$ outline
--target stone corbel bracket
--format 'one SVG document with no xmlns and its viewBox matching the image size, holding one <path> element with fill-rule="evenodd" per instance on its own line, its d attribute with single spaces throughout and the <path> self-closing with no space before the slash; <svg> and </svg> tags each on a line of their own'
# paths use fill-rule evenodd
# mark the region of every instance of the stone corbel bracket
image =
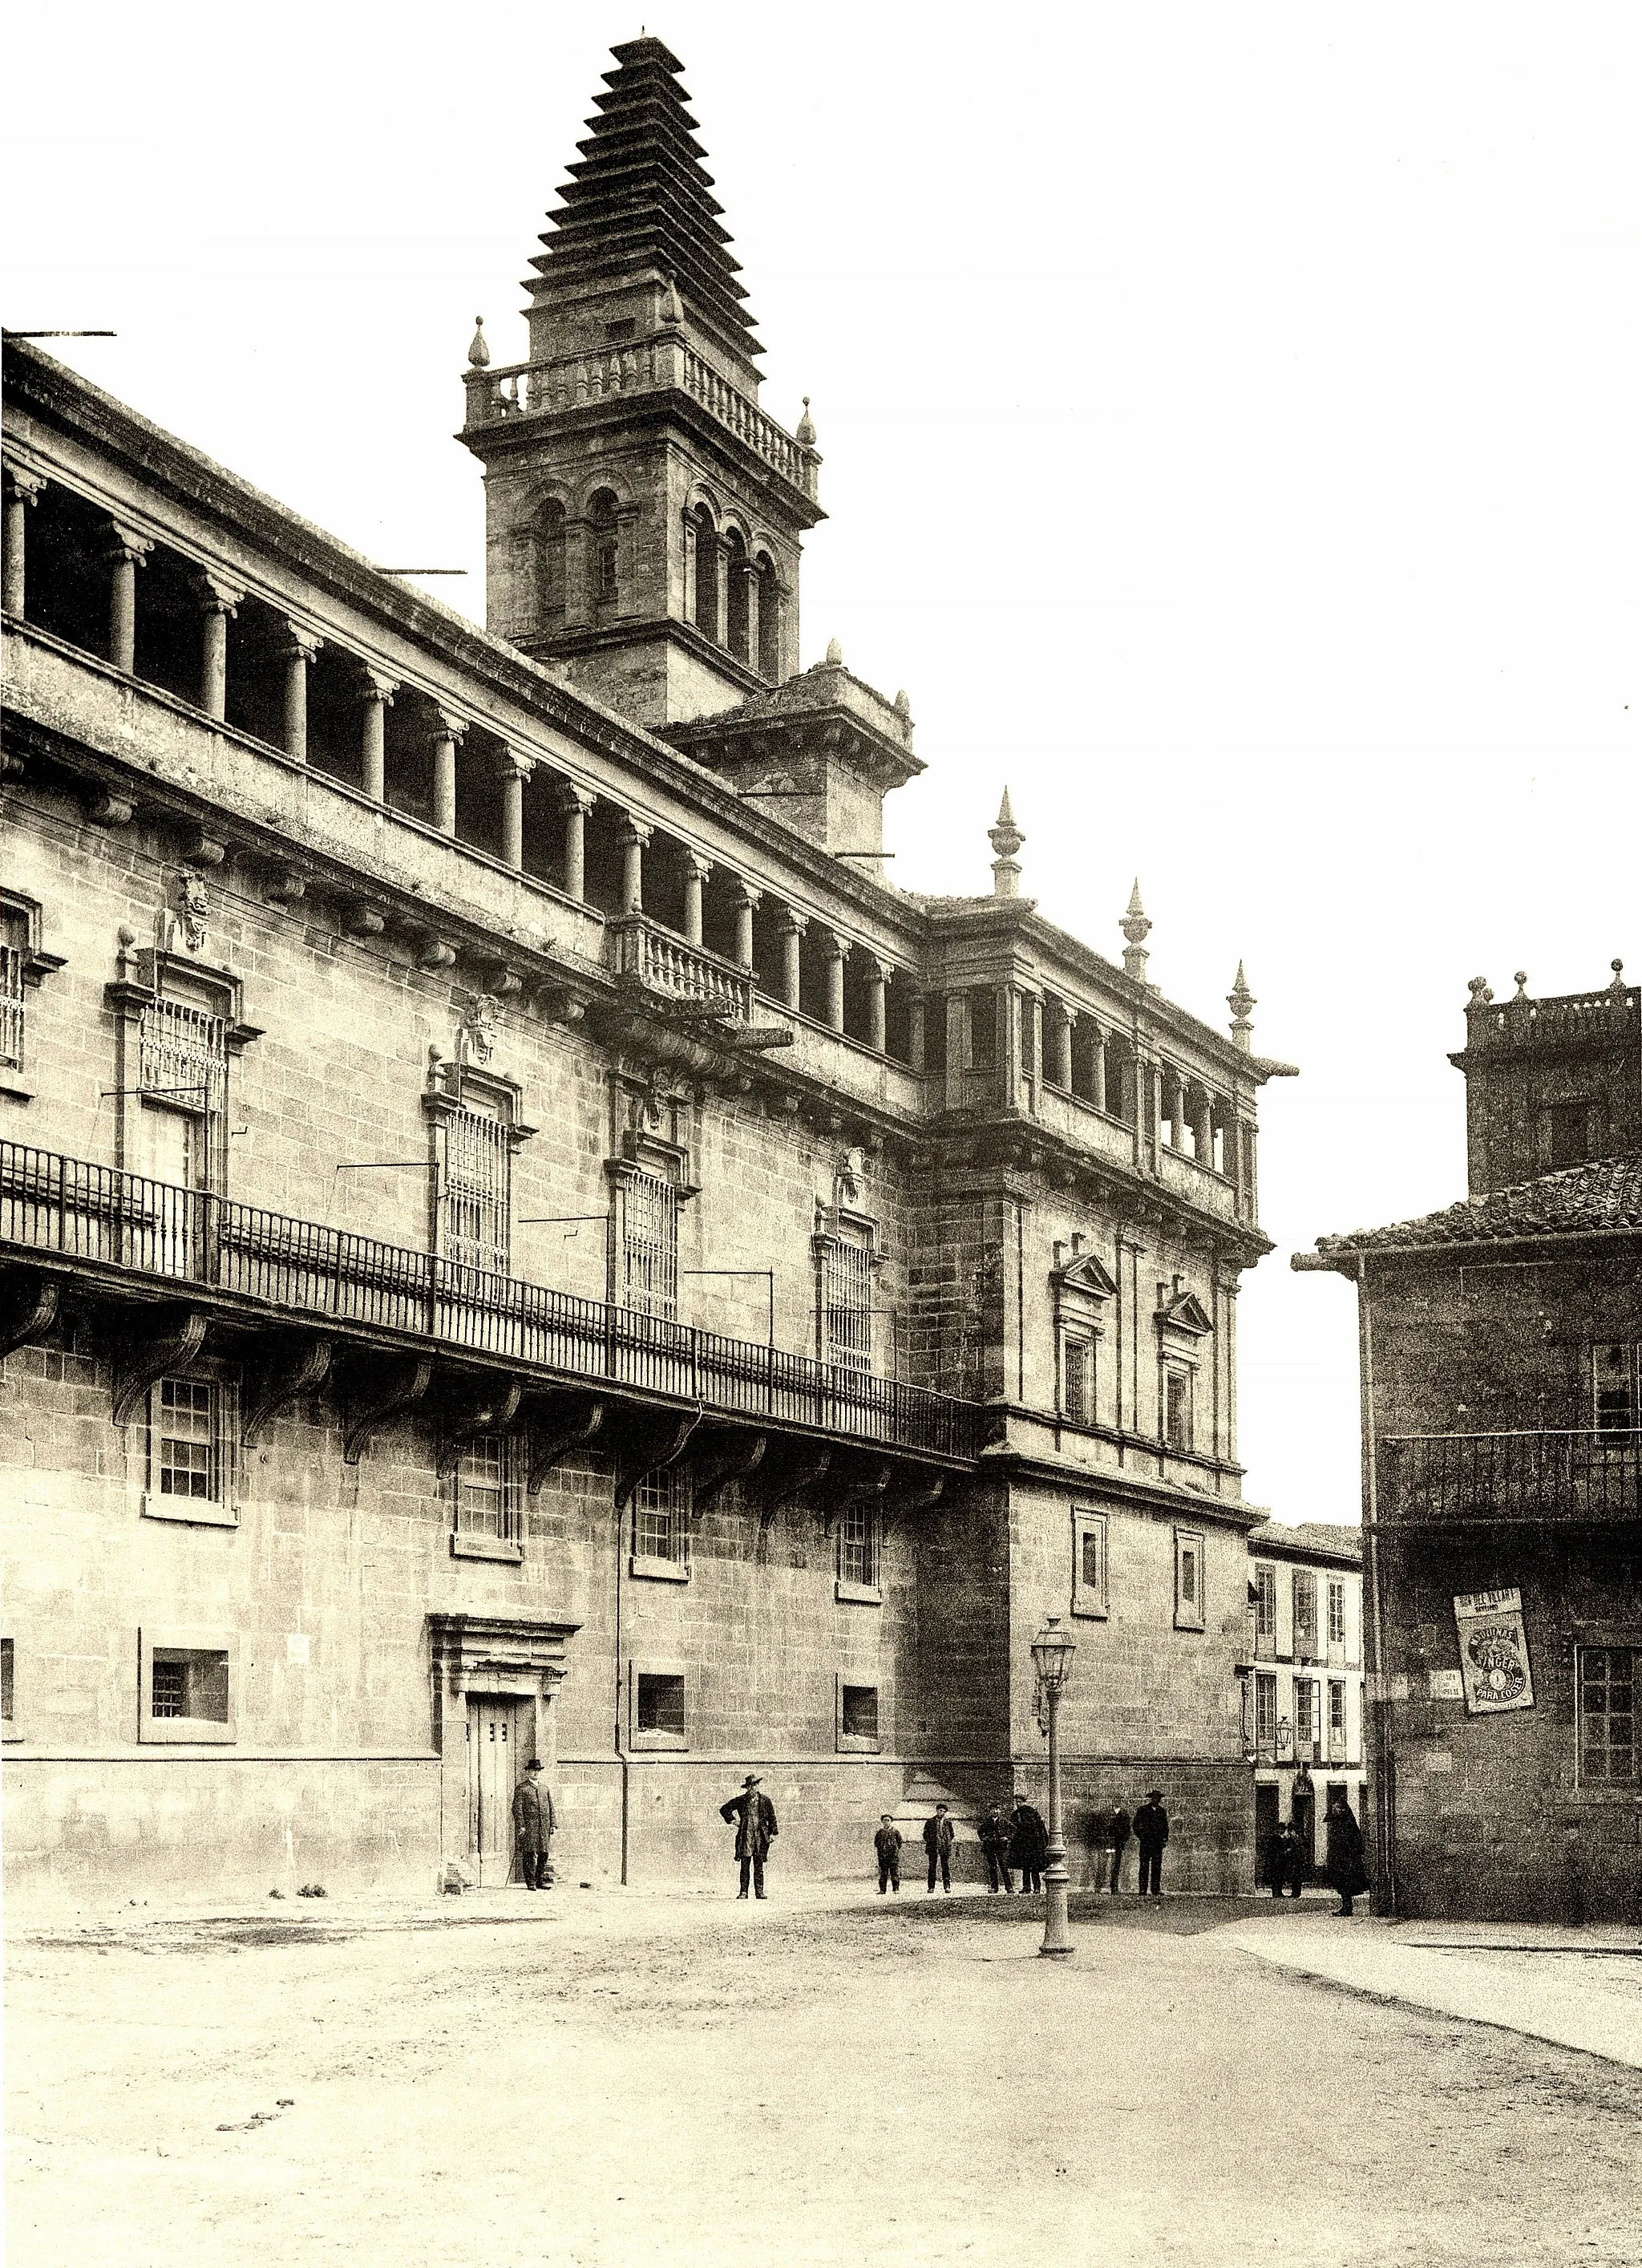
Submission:
<svg viewBox="0 0 1642 2268">
<path fill-rule="evenodd" d="M 127 1424 L 152 1384 L 162 1376 L 185 1375 L 194 1367 L 203 1348 L 209 1319 L 202 1311 L 190 1308 L 157 1321 L 156 1334 L 140 1345 L 128 1341 L 126 1351 L 114 1368 L 112 1421 L 118 1427 Z"/>
<path fill-rule="evenodd" d="M 0 1361 L 11 1353 L 43 1338 L 55 1324 L 60 1305 L 60 1287 L 56 1279 L 33 1270 L 9 1270 L 0 1288 Z"/>
<path fill-rule="evenodd" d="M 249 1406 L 241 1431 L 241 1447 L 249 1449 L 274 1420 L 324 1384 L 330 1372 L 334 1351 L 330 1341 L 321 1338 L 306 1338 L 287 1351 L 284 1361 L 270 1363 L 260 1391 Z"/>
<path fill-rule="evenodd" d="M 693 1475 L 691 1528 L 698 1528 L 725 1489 L 753 1474 L 763 1463 L 768 1448 L 768 1434 L 757 1432 L 734 1435 L 716 1455 L 704 1456 Z"/>
<path fill-rule="evenodd" d="M 439 1428 L 436 1461 L 436 1476 L 443 1480 L 454 1471 L 465 1449 L 480 1436 L 507 1433 L 517 1414 L 523 1387 L 517 1379 L 485 1382 L 446 1410 Z"/>
<path fill-rule="evenodd" d="M 615 1506 L 618 1512 L 626 1508 L 646 1477 L 677 1464 L 704 1416 L 700 1404 L 658 1429 L 652 1426 L 641 1428 L 619 1454 L 616 1477 Z"/>
<path fill-rule="evenodd" d="M 895 1475 L 896 1466 L 891 1459 L 862 1461 L 853 1474 L 845 1473 L 829 1496 L 823 1513 L 823 1535 L 832 1537 L 839 1513 L 860 1502 L 883 1505 Z"/>
<path fill-rule="evenodd" d="M 766 1458 L 763 1465 L 764 1488 L 759 1516 L 761 1527 L 766 1531 L 782 1509 L 795 1503 L 801 1494 L 824 1479 L 832 1469 L 835 1452 L 830 1445 L 802 1440 L 785 1444 L 778 1454 Z"/>
<path fill-rule="evenodd" d="M 886 1521 L 933 1509 L 946 1498 L 950 1478 L 947 1474 L 916 1471 L 885 1496 L 883 1504 L 883 1516 Z"/>
<path fill-rule="evenodd" d="M 531 1424 L 528 1434 L 526 1496 L 535 1498 L 551 1472 L 568 1457 L 592 1442 L 605 1429 L 607 1405 L 596 1398 L 577 1403 L 554 1404 L 546 1419 Z"/>
<path fill-rule="evenodd" d="M 362 1400 L 350 1406 L 343 1451 L 344 1462 L 357 1466 L 374 1433 L 391 1419 L 423 1401 L 432 1377 L 434 1365 L 430 1357 L 409 1357 L 394 1366 L 388 1380 L 370 1400 Z"/>
</svg>

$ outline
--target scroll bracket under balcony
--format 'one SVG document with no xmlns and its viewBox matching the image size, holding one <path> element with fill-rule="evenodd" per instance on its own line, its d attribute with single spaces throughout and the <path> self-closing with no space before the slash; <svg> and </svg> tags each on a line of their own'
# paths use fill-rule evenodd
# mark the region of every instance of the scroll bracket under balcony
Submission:
<svg viewBox="0 0 1642 2268">
<path fill-rule="evenodd" d="M 823 1534 L 831 1537 L 839 1514 L 858 1504 L 882 1505 L 894 1476 L 895 1466 L 891 1460 L 881 1460 L 858 1467 L 854 1476 L 844 1477 L 836 1490 L 830 1494 L 823 1512 Z"/>
<path fill-rule="evenodd" d="M 59 1309 L 60 1288 L 56 1279 L 30 1270 L 8 1271 L 4 1286 L 4 1305 L 0 1307 L 0 1361 L 11 1353 L 40 1340 L 54 1327 Z"/>
<path fill-rule="evenodd" d="M 765 1484 L 760 1516 L 761 1526 L 767 1529 L 783 1507 L 796 1501 L 800 1495 L 823 1480 L 832 1469 L 834 1453 L 831 1446 L 803 1440 L 788 1446 L 779 1457 L 766 1459 L 763 1469 Z"/>
<path fill-rule="evenodd" d="M 591 1398 L 559 1423 L 531 1426 L 527 1468 L 527 1495 L 534 1498 L 539 1492 L 550 1472 L 575 1452 L 590 1444 L 605 1427 L 607 1405 L 601 1400 Z"/>
<path fill-rule="evenodd" d="M 114 1373 L 112 1418 L 116 1427 L 126 1425 L 150 1387 L 162 1376 L 183 1376 L 194 1368 L 202 1350 L 208 1328 L 208 1317 L 202 1311 L 190 1308 L 167 1318 L 169 1324 L 139 1346 L 131 1344 L 124 1359 L 117 1363 Z"/>
<path fill-rule="evenodd" d="M 251 1404 L 241 1428 L 241 1447 L 254 1447 L 260 1435 L 277 1417 L 323 1385 L 330 1371 L 334 1352 L 331 1342 L 322 1337 L 304 1340 L 279 1367 L 272 1369 L 263 1390 Z"/>
<path fill-rule="evenodd" d="M 422 1401 L 432 1378 L 433 1364 L 429 1357 L 413 1357 L 396 1366 L 390 1381 L 369 1401 L 363 1401 L 348 1410 L 349 1423 L 342 1453 L 347 1464 L 357 1466 L 374 1433 L 393 1418 Z"/>
<path fill-rule="evenodd" d="M 768 1434 L 757 1432 L 734 1438 L 728 1447 L 715 1457 L 704 1459 L 695 1471 L 692 1491 L 691 1527 L 697 1529 L 725 1489 L 750 1476 L 763 1464 L 768 1447 Z"/>
<path fill-rule="evenodd" d="M 465 1450 L 480 1436 L 504 1434 L 509 1430 L 517 1415 L 522 1394 L 522 1381 L 502 1378 L 469 1393 L 463 1401 L 447 1411 L 439 1429 L 436 1463 L 437 1476 L 445 1478 L 455 1470 Z"/>
<path fill-rule="evenodd" d="M 660 1431 L 647 1427 L 630 1451 L 623 1453 L 618 1467 L 615 1507 L 619 1512 L 631 1501 L 643 1481 L 650 1475 L 668 1469 L 679 1462 L 703 1417 L 702 1406 L 699 1404 Z"/>
</svg>

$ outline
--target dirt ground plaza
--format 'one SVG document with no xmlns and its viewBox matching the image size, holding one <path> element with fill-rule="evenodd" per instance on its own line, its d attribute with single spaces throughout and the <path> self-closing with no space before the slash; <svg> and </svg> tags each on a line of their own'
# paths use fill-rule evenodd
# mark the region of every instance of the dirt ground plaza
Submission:
<svg viewBox="0 0 1642 2268">
<path fill-rule="evenodd" d="M 17 2268 L 158 2268 L 161 2262 L 531 2260 L 597 2268 L 647 2261 L 688 2268 L 769 2257 L 832 2264 L 1009 2257 L 1382 2268 L 1514 2256 L 1537 2263 L 1628 2264 L 1636 2258 L 1635 2156 L 1642 2073 L 1617 2063 L 1336 1988 L 1259 1957 L 1236 1937 L 1316 1927 L 1321 1904 L 1273 1916 L 1268 1901 L 1074 1902 L 1075 1958 L 1039 1961 L 1037 1912 L 999 1899 L 784 1889 L 761 1907 L 719 1892 L 506 1891 L 422 1905 L 349 1898 L 228 1912 L 108 1905 L 57 1919 L 15 1909 L 8 1918 L 8 2257 Z"/>
</svg>

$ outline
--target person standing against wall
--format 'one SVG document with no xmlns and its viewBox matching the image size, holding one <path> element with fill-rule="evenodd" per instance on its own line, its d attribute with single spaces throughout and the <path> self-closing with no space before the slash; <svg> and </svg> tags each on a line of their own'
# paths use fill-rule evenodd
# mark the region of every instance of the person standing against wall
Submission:
<svg viewBox="0 0 1642 2268">
<path fill-rule="evenodd" d="M 948 1806 L 939 1802 L 933 1815 L 926 1821 L 922 1830 L 927 1864 L 927 1892 L 933 1894 L 938 1870 L 943 1893 L 950 1895 L 950 1859 L 954 1837 L 954 1830 Z"/>
<path fill-rule="evenodd" d="M 1140 1895 L 1160 1896 L 1162 1854 L 1169 1838 L 1169 1823 L 1162 1790 L 1154 1788 L 1134 1815 L 1133 1828 L 1140 1852 Z"/>
<path fill-rule="evenodd" d="M 721 1806 L 721 1817 L 737 1829 L 734 1855 L 739 1863 L 740 1882 L 737 1896 L 744 1900 L 748 1896 L 750 1874 L 757 1899 L 765 1899 L 765 1867 L 771 1844 L 779 1831 L 774 1809 L 769 1799 L 759 1793 L 759 1776 L 750 1774 L 745 1777 L 742 1793 Z"/>
<path fill-rule="evenodd" d="M 556 1822 L 553 1801 L 540 1758 L 531 1757 L 512 1798 L 512 1817 L 524 1888 L 532 1891 L 550 1889 L 553 1878 L 550 1860 L 551 1839 Z"/>
<path fill-rule="evenodd" d="M 1047 1852 L 1047 1832 L 1040 1813 L 1022 1796 L 1016 1797 L 1008 1857 L 1009 1866 L 1022 1873 L 1022 1895 L 1042 1892 L 1042 1872 Z"/>
</svg>

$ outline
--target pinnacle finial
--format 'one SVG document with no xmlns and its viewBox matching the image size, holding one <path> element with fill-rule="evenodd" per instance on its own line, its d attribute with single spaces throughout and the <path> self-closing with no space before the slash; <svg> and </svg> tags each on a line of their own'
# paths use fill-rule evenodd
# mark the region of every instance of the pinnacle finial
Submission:
<svg viewBox="0 0 1642 2268">
<path fill-rule="evenodd" d="M 1008 789 L 1004 787 L 997 821 L 988 831 L 988 838 L 996 854 L 993 864 L 994 895 L 1002 899 L 1017 896 L 1020 869 L 1017 855 L 1026 838 L 1015 821 Z"/>
<path fill-rule="evenodd" d="M 1148 956 L 1144 942 L 1154 925 L 1144 912 L 1138 876 L 1134 882 L 1125 912 L 1119 925 L 1127 943 L 1123 958 L 1125 972 L 1136 982 L 1143 984 L 1148 982 L 1146 972 Z"/>
<path fill-rule="evenodd" d="M 1612 981 L 1608 990 L 1616 992 L 1624 992 L 1628 990 L 1624 980 L 1624 963 L 1622 959 L 1615 958 L 1610 963 L 1612 973 Z"/>
<path fill-rule="evenodd" d="M 816 428 L 810 414 L 810 397 L 805 394 L 803 398 L 803 413 L 795 432 L 795 438 L 800 446 L 808 448 L 815 446 L 817 438 Z"/>
<path fill-rule="evenodd" d="M 1243 961 L 1240 959 L 1232 990 L 1227 997 L 1228 1005 L 1232 1010 L 1231 1032 L 1235 1044 L 1246 1052 L 1251 1049 L 1252 1024 L 1250 1012 L 1257 1003 L 1248 983 Z"/>
<path fill-rule="evenodd" d="M 911 721 L 911 706 L 910 696 L 905 688 L 900 688 L 896 694 L 893 705 L 898 714 L 907 722 Z"/>
<path fill-rule="evenodd" d="M 825 659 L 826 665 L 830 666 L 842 666 L 844 662 L 844 656 L 841 643 L 835 637 L 830 641 L 826 650 Z"/>
<path fill-rule="evenodd" d="M 475 318 L 475 332 L 467 354 L 467 360 L 470 366 L 475 369 L 484 369 L 489 366 L 491 360 L 490 351 L 483 332 L 484 318 L 480 315 Z"/>
</svg>

